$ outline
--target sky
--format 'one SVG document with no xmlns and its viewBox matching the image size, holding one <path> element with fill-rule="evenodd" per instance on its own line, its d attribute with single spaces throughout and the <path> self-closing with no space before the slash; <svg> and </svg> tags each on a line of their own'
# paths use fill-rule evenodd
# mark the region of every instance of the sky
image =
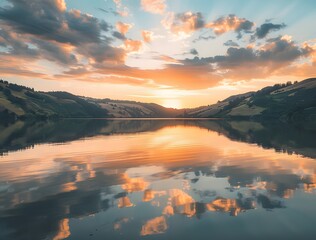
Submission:
<svg viewBox="0 0 316 240">
<path fill-rule="evenodd" d="M 151 102 L 157 103 L 167 107 L 184 108 L 208 105 L 236 94 L 259 90 L 263 87 L 277 83 L 300 80 L 316 76 L 316 0 L 175 0 L 0 0 L 0 78 L 34 88 L 41 91 L 66 91 L 82 96 Z"/>
</svg>

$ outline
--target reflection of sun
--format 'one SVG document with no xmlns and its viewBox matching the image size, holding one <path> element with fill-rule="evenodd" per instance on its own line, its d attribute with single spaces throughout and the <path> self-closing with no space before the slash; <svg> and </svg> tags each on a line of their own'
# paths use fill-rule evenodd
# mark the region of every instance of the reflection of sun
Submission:
<svg viewBox="0 0 316 240">
<path fill-rule="evenodd" d="M 162 103 L 163 106 L 169 108 L 179 108 L 177 109 L 181 108 L 181 104 L 180 100 L 176 99 L 164 99 Z"/>
</svg>

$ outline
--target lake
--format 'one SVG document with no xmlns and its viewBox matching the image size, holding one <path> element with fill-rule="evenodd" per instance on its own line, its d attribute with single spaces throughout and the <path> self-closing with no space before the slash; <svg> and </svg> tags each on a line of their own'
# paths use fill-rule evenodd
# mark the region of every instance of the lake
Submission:
<svg viewBox="0 0 316 240">
<path fill-rule="evenodd" d="M 55 122 L 36 122 L 32 123 L 18 122 L 0 126 L 0 239 L 6 240 L 35 239 L 114 239 L 179 239 L 183 240 L 204 239 L 315 239 L 316 229 L 316 130 L 311 126 L 301 126 L 278 123 L 266 123 L 237 121 L 229 122 L 210 120 L 155 120 L 67 120 Z"/>
</svg>

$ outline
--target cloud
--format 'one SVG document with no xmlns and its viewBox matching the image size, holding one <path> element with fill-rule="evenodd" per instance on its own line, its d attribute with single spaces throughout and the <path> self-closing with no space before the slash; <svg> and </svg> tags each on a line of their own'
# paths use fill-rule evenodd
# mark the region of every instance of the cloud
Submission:
<svg viewBox="0 0 316 240">
<path fill-rule="evenodd" d="M 2 77 L 9 76 L 16 76 L 25 77 L 36 78 L 47 79 L 51 78 L 46 74 L 48 73 L 42 73 L 31 68 L 33 67 L 31 60 L 27 62 L 27 65 L 25 59 L 21 57 L 15 58 L 17 57 L 7 54 L 9 55 L 0 55 L 0 69 Z M 31 59 L 33 58 L 28 58 Z"/>
<path fill-rule="evenodd" d="M 171 63 L 178 63 L 180 62 L 176 59 L 167 55 L 163 55 L 159 56 L 159 58 L 160 59 L 166 62 Z"/>
<path fill-rule="evenodd" d="M 195 31 L 202 29 L 210 29 L 217 35 L 221 35 L 225 33 L 230 31 L 234 31 L 238 34 L 236 38 L 240 39 L 243 33 L 251 33 L 254 23 L 244 18 L 240 18 L 233 14 L 226 16 L 221 17 L 212 22 L 206 23 L 202 14 L 203 13 L 198 12 L 194 13 L 189 11 L 187 12 L 175 14 L 174 12 L 169 12 L 161 22 L 164 27 L 169 30 L 173 33 L 177 35 L 182 34 L 189 34 Z M 196 42 L 200 40 L 206 40 L 216 38 L 213 36 L 204 36 L 205 32 L 192 42 Z"/>
<path fill-rule="evenodd" d="M 153 32 L 144 30 L 143 29 L 142 34 L 141 32 L 144 42 L 149 43 L 151 43 L 153 39 Z"/>
<path fill-rule="evenodd" d="M 103 35 L 111 29 L 109 24 L 90 15 L 82 13 L 77 10 L 66 11 L 66 3 L 62 0 L 34 0 L 31 5 L 27 0 L 9 0 L 10 5 L 0 9 L 0 20 L 2 20 L 2 35 L 5 35 L 3 31 L 8 33 L 12 32 L 17 35 L 22 39 L 20 44 L 13 43 L 8 39 L 3 38 L 8 46 L 14 49 L 9 51 L 10 54 L 15 55 L 21 54 L 23 48 L 23 55 L 32 54 L 47 60 L 56 62 L 62 65 L 69 64 L 76 64 L 76 54 L 80 54 L 85 58 L 95 61 L 122 62 L 125 57 L 125 53 L 122 49 L 111 46 L 111 39 Z"/>
<path fill-rule="evenodd" d="M 117 22 L 116 25 L 116 27 L 120 34 L 121 33 L 124 37 L 128 31 L 133 27 L 133 24 L 124 23 L 120 22 Z"/>
<path fill-rule="evenodd" d="M 109 14 L 109 13 L 114 15 L 115 16 L 119 16 L 120 15 L 119 12 L 116 11 L 111 8 L 106 9 L 104 8 L 98 8 L 98 10 L 100 10 L 102 12 Z"/>
<path fill-rule="evenodd" d="M 195 49 L 191 49 L 190 52 L 190 54 L 194 55 L 198 55 L 199 54 L 197 50 Z"/>
<path fill-rule="evenodd" d="M 256 29 L 254 36 L 253 34 L 253 38 L 257 38 L 260 39 L 264 38 L 272 31 L 276 31 L 281 29 L 287 26 L 284 23 L 282 24 L 265 23 Z"/>
<path fill-rule="evenodd" d="M 161 22 L 164 27 L 169 30 L 173 33 L 177 35 L 182 34 L 188 34 L 204 27 L 205 26 L 205 22 L 203 17 L 201 13 L 199 12 L 195 13 L 188 11 L 190 12 L 180 13 L 176 14 L 172 12 L 169 12 L 166 16 Z"/>
<path fill-rule="evenodd" d="M 154 86 L 168 86 L 180 89 L 203 89 L 215 86 L 224 79 L 229 79 L 233 81 L 257 78 L 263 78 L 282 73 L 287 69 L 295 74 L 314 73 L 315 63 L 306 65 L 306 60 L 315 54 L 315 48 L 308 44 L 300 45 L 291 40 L 289 36 L 265 39 L 247 47 L 241 47 L 235 42 L 231 40 L 224 43 L 228 48 L 226 53 L 202 58 L 199 57 L 199 52 L 194 48 L 181 55 L 191 57 L 184 59 L 174 59 L 174 55 L 168 56 L 159 54 L 159 59 L 150 58 L 163 63 L 160 69 L 142 69 L 126 66 L 125 61 L 130 54 L 141 51 L 144 43 L 150 43 L 155 37 L 151 31 L 142 30 L 142 40 L 129 39 L 125 35 L 133 25 L 126 23 L 118 22 L 115 29 L 108 23 L 76 10 L 67 10 L 64 0 L 33 0 L 31 5 L 28 0 L 8 0 L 10 5 L 0 8 L 0 19 L 1 23 L 0 36 L 0 68 L 3 75 L 33 77 L 58 80 L 73 79 L 81 81 L 89 81 L 122 84 Z M 234 31 L 240 36 L 253 30 L 254 23 L 246 19 L 231 15 L 219 18 L 207 25 L 201 13 L 185 12 L 177 14 L 168 12 L 162 22 L 165 28 L 175 35 L 190 35 L 194 32 L 203 29 L 207 32 L 200 35 L 196 41 L 213 38 L 213 36 L 207 36 L 213 31 L 217 36 L 229 31 Z M 272 31 L 282 28 L 276 24 L 270 25 L 263 24 L 252 33 L 257 38 L 264 38 Z M 41 60 L 46 60 L 60 65 L 51 74 L 48 66 L 46 74 L 40 72 L 47 64 Z M 122 7 L 120 1 L 115 2 Z M 294 64 L 298 68 L 293 68 Z"/>
<path fill-rule="evenodd" d="M 17 58 L 23 59 L 27 59 L 27 61 L 32 61 L 37 60 L 43 58 L 55 62 L 63 64 L 76 64 L 77 60 L 75 55 L 71 53 L 71 49 L 68 44 L 52 42 L 30 37 L 26 38 L 21 38 L 20 34 L 17 34 L 11 31 L 8 27 L 3 26 L 0 30 L 0 45 L 2 42 L 2 46 L 8 49 L 6 53 L 2 53 L 2 55 L 13 56 Z M 31 42 L 37 48 L 31 48 L 26 42 Z"/>
<path fill-rule="evenodd" d="M 246 48 L 240 47 L 230 47 L 225 55 L 218 55 L 213 57 L 201 58 L 195 57 L 192 59 L 179 60 L 179 62 L 185 66 L 211 66 L 214 68 L 208 70 L 219 75 L 224 79 L 232 79 L 233 81 L 242 80 L 248 80 L 258 78 L 265 78 L 274 75 L 278 75 L 280 71 L 302 58 L 307 58 L 314 54 L 315 50 L 307 44 L 300 46 L 295 43 L 288 36 L 284 36 L 268 40 L 268 42 L 256 49 L 251 47 Z"/>
<path fill-rule="evenodd" d="M 270 62 L 276 65 L 280 64 L 287 64 L 296 60 L 301 57 L 305 57 L 311 54 L 313 50 L 309 45 L 305 45 L 301 47 L 296 44 L 287 36 L 271 39 L 265 44 L 257 49 L 250 47 L 246 48 L 242 47 L 232 47 L 228 48 L 226 55 L 218 55 L 213 57 L 188 59 L 184 60 L 184 63 L 188 62 L 197 64 L 214 63 L 218 66 L 224 68 L 234 68 L 239 66 L 243 66 L 250 67 L 246 64 L 260 64 L 264 65 Z"/>
<path fill-rule="evenodd" d="M 126 38 L 126 36 L 121 33 L 117 31 L 114 31 L 112 34 L 112 36 L 120 40 L 125 40 Z"/>
<path fill-rule="evenodd" d="M 144 11 L 155 14 L 162 14 L 164 13 L 167 6 L 166 5 L 165 0 L 141 0 L 141 6 Z"/>
<path fill-rule="evenodd" d="M 124 45 L 127 52 L 137 52 L 141 49 L 142 45 L 142 42 L 138 40 L 127 39 L 124 41 Z"/>
<path fill-rule="evenodd" d="M 284 36 L 275 39 L 271 39 L 261 46 L 255 48 L 233 47 L 228 48 L 226 54 L 203 58 L 195 57 L 181 60 L 165 55 L 159 57 L 166 63 L 162 69 L 145 70 L 121 65 L 112 66 L 105 63 L 95 64 L 89 73 L 73 75 L 68 77 L 87 81 L 87 75 L 92 76 L 98 73 L 101 77 L 97 79 L 89 77 L 89 81 L 111 82 L 117 84 L 144 85 L 152 87 L 162 86 L 169 86 L 173 88 L 194 90 L 210 88 L 216 86 L 224 79 L 231 79 L 231 81 L 249 80 L 259 78 L 265 78 L 278 75 L 291 65 L 301 59 L 313 56 L 315 49 L 307 44 L 301 46 L 292 41 L 288 36 Z M 295 69 L 291 71 L 299 71 Z"/>
<path fill-rule="evenodd" d="M 76 44 L 86 42 L 94 42 L 99 41 L 101 35 L 101 31 L 107 31 L 109 27 L 107 23 L 91 16 L 91 15 L 84 14 L 77 10 L 65 11 L 65 4 L 63 0 L 53 1 L 47 0 L 39 1 L 41 0 L 36 0 L 29 4 L 29 1 L 23 0 L 8 0 L 13 6 L 0 9 L 0 19 L 4 20 L 9 25 L 17 32 L 22 33 L 26 33 L 34 35 L 50 40 L 54 40 L 58 42 Z"/>
<path fill-rule="evenodd" d="M 115 15 L 120 15 L 121 17 L 125 17 L 129 16 L 129 10 L 125 5 L 124 7 L 121 0 L 113 0 L 114 3 L 116 7 L 117 11 L 111 11 L 113 10 L 108 11 L 106 9 L 105 12 L 109 12 L 114 14 Z M 105 10 L 103 9 L 101 8 L 100 10 Z"/>
<path fill-rule="evenodd" d="M 237 38 L 241 38 L 243 32 L 247 33 L 251 31 L 254 25 L 254 23 L 244 18 L 240 18 L 235 15 L 231 14 L 225 17 L 221 17 L 217 19 L 213 22 L 208 23 L 205 28 L 209 28 L 213 29 L 214 33 L 217 35 L 221 35 L 229 31 L 234 31 L 238 34 Z"/>
<path fill-rule="evenodd" d="M 39 55 L 38 50 L 34 49 L 31 49 L 28 44 L 27 44 L 21 39 L 20 35 L 15 33 L 11 31 L 8 27 L 2 26 L 2 29 L 0 29 L 0 46 L 1 46 L 7 49 L 6 53 L 3 55 L 12 55 L 22 58 L 20 57 L 31 58 L 37 58 Z"/>
<path fill-rule="evenodd" d="M 202 34 L 197 38 L 192 41 L 194 43 L 199 42 L 197 41 L 205 40 L 205 41 L 210 39 L 214 39 L 217 37 L 213 36 L 205 36 L 205 32 L 204 34 Z"/>
<path fill-rule="evenodd" d="M 40 54 L 42 58 L 46 58 L 48 60 L 59 63 L 68 65 L 72 65 L 77 63 L 77 59 L 75 55 L 73 54 L 71 50 L 73 50 L 66 44 L 56 43 L 48 41 L 44 41 L 39 39 L 32 39 L 32 41 L 31 42 L 37 46 L 39 50 L 38 51 Z"/>
<path fill-rule="evenodd" d="M 229 40 L 225 42 L 224 45 L 224 46 L 239 47 L 239 44 L 233 41 L 233 40 Z"/>
</svg>

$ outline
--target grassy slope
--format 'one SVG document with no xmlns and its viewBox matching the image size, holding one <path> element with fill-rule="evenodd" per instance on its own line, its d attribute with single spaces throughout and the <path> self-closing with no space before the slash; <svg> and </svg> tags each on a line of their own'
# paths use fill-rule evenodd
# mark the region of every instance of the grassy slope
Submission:
<svg viewBox="0 0 316 240">
<path fill-rule="evenodd" d="M 163 107 L 157 104 L 151 103 L 144 103 L 132 101 L 114 100 L 109 99 L 105 99 L 101 100 L 91 99 L 91 101 L 95 101 L 97 103 L 103 108 L 107 110 L 112 117 L 124 118 L 137 117 L 176 117 L 183 114 L 184 110 L 181 110 Z"/>
<path fill-rule="evenodd" d="M 131 101 L 124 101 L 105 99 L 102 100 L 98 99 L 79 97 L 65 92 L 37 92 L 28 88 L 11 84 L 0 82 L 0 119 L 32 118 L 63 117 L 61 118 L 78 117 L 117 117 L 121 118 L 140 117 L 212 117 L 235 118 L 273 119 L 296 120 L 316 120 L 316 79 L 309 79 L 292 85 L 278 85 L 264 88 L 259 91 L 232 96 L 224 100 L 212 105 L 191 109 L 177 109 L 165 108 L 159 105 L 151 103 L 143 103 Z"/>
<path fill-rule="evenodd" d="M 175 117 L 183 114 L 183 110 L 165 108 L 159 105 L 151 103 L 144 103 L 129 101 L 122 101 L 105 99 L 103 100 L 76 96 L 66 92 L 37 92 L 29 88 L 3 82 L 0 81 L 0 119 L 14 119 L 19 118 L 23 119 L 30 118 L 69 118 L 73 117 L 82 118 L 92 118 L 115 117 L 123 118 L 140 117 Z"/>
<path fill-rule="evenodd" d="M 289 85 L 278 85 L 267 87 L 255 92 L 233 96 L 216 104 L 200 109 L 196 112 L 192 111 L 192 116 L 201 117 L 247 118 L 268 119 L 300 120 L 310 119 L 311 120 L 316 120 L 316 78 L 312 79 L 308 79 L 298 83 Z"/>
<path fill-rule="evenodd" d="M 64 92 L 50 92 L 46 93 L 40 92 L 36 92 L 31 89 L 17 85 L 0 82 L 0 114 L 2 118 L 38 118 L 61 117 L 107 117 L 107 112 L 96 104 L 84 100 L 80 97 Z"/>
</svg>

